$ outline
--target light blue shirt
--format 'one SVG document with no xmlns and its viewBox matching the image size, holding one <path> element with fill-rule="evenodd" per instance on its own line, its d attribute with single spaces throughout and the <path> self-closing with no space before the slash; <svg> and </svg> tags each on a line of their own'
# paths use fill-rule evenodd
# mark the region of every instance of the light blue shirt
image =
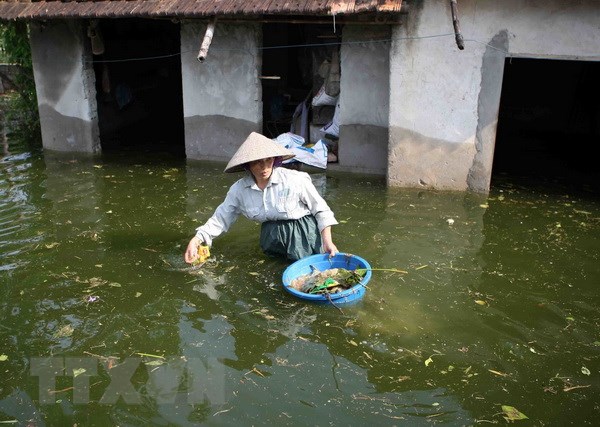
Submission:
<svg viewBox="0 0 600 427">
<path fill-rule="evenodd" d="M 250 173 L 233 184 L 229 190 L 224 201 L 219 205 L 211 218 L 203 225 L 197 228 L 196 236 L 210 247 L 214 238 L 227 231 L 241 214 L 251 220 L 262 223 L 266 221 L 298 219 L 310 214 L 315 216 L 320 231 L 329 226 L 338 224 L 333 213 L 325 201 L 319 194 L 308 173 L 277 167 L 273 171 L 268 183 L 263 191 L 258 187 Z"/>
</svg>

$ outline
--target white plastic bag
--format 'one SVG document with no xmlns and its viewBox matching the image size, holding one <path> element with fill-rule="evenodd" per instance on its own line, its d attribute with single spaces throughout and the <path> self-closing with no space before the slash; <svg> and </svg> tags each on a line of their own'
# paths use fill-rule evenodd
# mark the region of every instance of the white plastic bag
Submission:
<svg viewBox="0 0 600 427">
<path fill-rule="evenodd" d="M 287 132 L 278 136 L 275 141 L 292 151 L 296 156 L 293 158 L 283 162 L 284 163 L 288 163 L 296 161 L 318 168 L 326 169 L 328 149 L 323 140 L 320 140 L 311 147 L 304 147 L 304 137 Z"/>
<path fill-rule="evenodd" d="M 326 169 L 327 165 L 327 147 L 321 139 L 311 147 L 298 146 L 293 150 L 296 155 L 294 159 L 301 162 L 311 166 L 319 168 Z"/>
<path fill-rule="evenodd" d="M 327 135 L 337 138 L 339 138 L 339 116 L 340 104 L 338 99 L 335 110 L 334 115 L 331 121 L 320 129 L 323 132 Z"/>
<path fill-rule="evenodd" d="M 325 84 L 323 84 L 317 93 L 312 100 L 312 106 L 337 105 L 336 104 L 338 97 L 336 96 L 334 97 L 327 94 L 325 90 Z"/>
<path fill-rule="evenodd" d="M 305 142 L 305 140 L 302 136 L 295 134 L 291 132 L 288 132 L 281 134 L 273 140 L 278 143 L 283 146 L 283 147 L 293 151 L 294 147 L 298 146 L 302 146 Z M 290 161 L 286 161 L 285 163 Z"/>
</svg>

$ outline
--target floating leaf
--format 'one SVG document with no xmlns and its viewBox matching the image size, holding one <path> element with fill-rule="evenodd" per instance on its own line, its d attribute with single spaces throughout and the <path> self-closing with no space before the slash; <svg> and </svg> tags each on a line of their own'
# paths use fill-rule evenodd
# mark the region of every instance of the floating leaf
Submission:
<svg viewBox="0 0 600 427">
<path fill-rule="evenodd" d="M 509 421 L 513 421 L 527 419 L 529 418 L 526 415 L 519 411 L 515 408 L 511 406 L 505 405 L 501 405 L 503 413 L 504 411 L 504 416 L 505 420 Z"/>
<path fill-rule="evenodd" d="M 483 306 L 487 305 L 487 302 L 483 300 L 475 300 L 475 303 L 479 305 Z"/>
<path fill-rule="evenodd" d="M 141 296 L 143 294 L 140 292 L 136 292 L 135 298 L 136 297 L 137 298 Z"/>
<path fill-rule="evenodd" d="M 54 243 L 46 244 L 45 243 L 45 247 L 48 249 L 51 249 L 59 245 L 59 243 L 57 242 L 52 242 Z"/>
<path fill-rule="evenodd" d="M 68 337 L 72 335 L 74 331 L 74 328 L 70 325 L 64 325 L 54 333 L 54 337 L 57 338 L 61 338 Z"/>
<path fill-rule="evenodd" d="M 77 369 L 73 369 L 73 376 L 76 377 L 86 372 L 86 369 L 82 368 L 75 368 Z"/>
<path fill-rule="evenodd" d="M 490 369 L 488 369 L 488 371 L 494 374 L 499 376 L 506 377 L 508 376 L 508 374 L 498 371 Z"/>
<path fill-rule="evenodd" d="M 145 365 L 150 366 L 159 366 L 163 364 L 164 362 L 161 360 L 152 360 L 154 361 L 145 362 Z"/>
<path fill-rule="evenodd" d="M 352 345 L 354 346 L 358 346 L 358 345 L 355 341 L 351 340 L 347 341 Z"/>
<path fill-rule="evenodd" d="M 429 366 L 429 364 L 433 362 L 433 360 L 430 356 L 427 360 L 425 360 L 424 364 L 426 365 L 424 366 Z"/>
<path fill-rule="evenodd" d="M 8 360 L 8 356 L 6 354 L 2 354 L 1 356 L 0 354 L 0 362 Z"/>
<path fill-rule="evenodd" d="M 576 321 L 575 320 L 574 318 L 569 316 L 570 317 L 566 317 L 566 320 L 572 321 Z"/>
<path fill-rule="evenodd" d="M 582 366 L 581 371 L 584 375 L 588 375 L 588 377 L 591 373 L 589 369 L 584 366 Z"/>
<path fill-rule="evenodd" d="M 255 276 L 259 276 L 259 273 L 255 272 L 249 272 L 249 274 Z"/>
</svg>

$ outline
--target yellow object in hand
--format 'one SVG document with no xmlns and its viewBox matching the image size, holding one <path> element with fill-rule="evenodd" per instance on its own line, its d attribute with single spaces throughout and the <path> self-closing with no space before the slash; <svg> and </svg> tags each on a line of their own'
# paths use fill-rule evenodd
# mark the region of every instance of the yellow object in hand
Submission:
<svg viewBox="0 0 600 427">
<path fill-rule="evenodd" d="M 209 246 L 205 245 L 202 244 L 198 246 L 198 258 L 192 264 L 197 265 L 205 262 L 210 256 Z"/>
</svg>

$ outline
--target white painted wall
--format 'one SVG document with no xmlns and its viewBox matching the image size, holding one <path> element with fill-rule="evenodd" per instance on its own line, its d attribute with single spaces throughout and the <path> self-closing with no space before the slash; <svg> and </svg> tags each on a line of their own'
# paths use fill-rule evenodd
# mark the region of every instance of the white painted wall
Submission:
<svg viewBox="0 0 600 427">
<path fill-rule="evenodd" d="M 340 109 L 339 113 L 340 133 L 338 153 L 339 164 L 329 164 L 330 169 L 385 175 L 387 168 L 389 104 L 389 54 L 391 29 L 387 26 L 370 26 L 346 25 L 343 29 L 341 55 Z"/>
<path fill-rule="evenodd" d="M 100 147 L 97 119 L 97 106 L 95 96 L 95 79 L 89 46 L 81 21 L 73 21 L 57 20 L 44 23 L 32 22 L 30 26 L 30 41 L 32 53 L 33 67 L 40 116 L 43 147 L 58 151 L 72 151 L 92 153 L 99 151 Z"/>
<path fill-rule="evenodd" d="M 258 48 L 261 40 L 260 24 L 223 24 L 217 23 L 206 60 L 202 63 L 197 60 L 198 51 L 203 39 L 207 24 L 199 21 L 188 21 L 181 24 L 181 55 L 186 148 L 187 158 L 227 161 L 243 141 L 251 130 L 259 130 L 262 126 L 262 92 L 258 74 L 260 69 L 260 56 Z"/>
<path fill-rule="evenodd" d="M 342 78 L 340 88 L 342 107 L 340 114 L 340 124 L 361 124 L 387 127 L 389 118 L 389 63 L 390 31 L 389 27 L 346 25 L 343 30 L 341 54 Z"/>
<path fill-rule="evenodd" d="M 430 0 L 417 4 L 413 3 L 404 23 L 394 28 L 390 72 L 390 156 L 388 164 L 388 184 L 409 187 L 428 187 L 442 189 L 488 191 L 504 61 L 506 56 L 587 60 L 600 61 L 600 2 L 593 0 L 566 1 L 558 0 L 459 0 L 459 20 L 466 47 L 460 52 L 455 43 L 449 0 Z"/>
</svg>

